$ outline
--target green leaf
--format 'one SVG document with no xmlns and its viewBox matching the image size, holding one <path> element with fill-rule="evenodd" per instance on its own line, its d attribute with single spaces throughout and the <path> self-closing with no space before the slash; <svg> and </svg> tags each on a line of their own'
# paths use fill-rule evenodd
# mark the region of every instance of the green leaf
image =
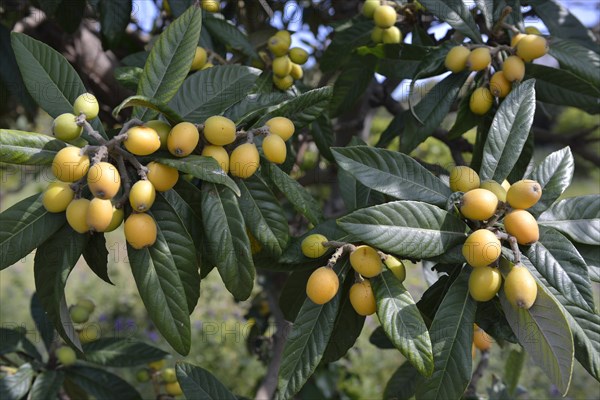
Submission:
<svg viewBox="0 0 600 400">
<path fill-rule="evenodd" d="M 14 329 L 0 328 L 0 338 L 2 338 L 2 342 L 0 344 L 0 355 L 9 354 L 11 353 L 22 352 L 40 361 L 42 360 L 42 357 L 33 343 L 27 339 L 26 335 Z M 5 323 L 4 326 L 10 326 L 10 324 Z"/>
<path fill-rule="evenodd" d="M 141 397 L 134 387 L 118 376 L 102 369 L 81 365 L 65 368 L 66 376 L 87 393 L 98 399 L 140 400 Z"/>
<path fill-rule="evenodd" d="M 236 26 L 219 15 L 206 15 L 203 22 L 205 27 L 208 31 L 213 39 L 225 45 L 230 48 L 240 52 L 252 59 L 258 59 L 259 57 L 257 53 L 245 34 L 239 30 Z"/>
<path fill-rule="evenodd" d="M 269 162 L 263 162 L 261 170 L 265 176 L 277 187 L 282 194 L 284 194 L 297 211 L 306 217 L 309 221 L 315 225 L 322 221 L 323 218 L 319 203 L 307 192 L 305 188 L 275 165 Z"/>
<path fill-rule="evenodd" d="M 350 174 L 361 183 L 367 187 L 398 199 L 423 201 L 443 207 L 451 193 L 450 189 L 441 181 L 412 158 L 402 153 L 365 146 L 355 146 L 344 148 L 333 148 L 332 151 L 339 167 Z"/>
<path fill-rule="evenodd" d="M 448 141 L 462 136 L 466 132 L 479 125 L 483 117 L 472 112 L 470 108 L 470 98 L 476 87 L 474 86 L 463 96 L 459 104 L 456 119 L 452 127 L 448 133 Z"/>
<path fill-rule="evenodd" d="M 0 129 L 0 162 L 12 164 L 39 165 L 50 165 L 59 150 L 65 147 L 65 143 L 50 136 L 38 133 L 4 129 Z"/>
<path fill-rule="evenodd" d="M 511 350 L 505 364 L 504 370 L 504 374 L 503 379 L 506 384 L 506 389 L 510 395 L 514 395 L 517 387 L 526 358 L 526 352 L 521 349 L 519 350 Z"/>
<path fill-rule="evenodd" d="M 430 376 L 433 370 L 434 364 L 430 335 L 413 298 L 391 271 L 386 270 L 371 280 L 375 297 L 377 301 L 377 316 L 386 334 L 395 346 L 417 370 L 421 375 Z"/>
<path fill-rule="evenodd" d="M 33 320 L 38 331 L 45 346 L 46 350 L 50 349 L 51 345 L 55 339 L 56 334 L 54 327 L 52 323 L 49 319 L 42 306 L 38 296 L 36 292 L 34 292 L 31 297 L 30 308 L 30 312 Z"/>
<path fill-rule="evenodd" d="M 361 97 L 374 78 L 375 60 L 373 57 L 353 57 L 350 61 L 343 69 L 335 81 L 330 107 L 330 112 L 331 116 L 337 116 L 352 110 L 354 106 Z"/>
<path fill-rule="evenodd" d="M 409 400 L 415 396 L 417 385 L 421 383 L 421 376 L 414 366 L 408 362 L 404 362 L 392 375 L 386 385 L 383 396 L 384 399 Z"/>
<path fill-rule="evenodd" d="M 369 338 L 369 342 L 373 345 L 380 349 L 395 349 L 395 347 L 386 334 L 383 328 L 379 325 L 372 333 Z M 414 371 L 419 373 L 416 370 Z"/>
<path fill-rule="evenodd" d="M 487 29 L 492 30 L 494 23 L 494 0 L 476 0 L 475 2 L 477 6 L 481 11 L 484 17 Z"/>
<path fill-rule="evenodd" d="M 136 96 L 131 96 L 126 99 L 113 110 L 113 116 L 116 118 L 123 109 L 131 107 L 140 107 L 154 110 L 165 116 L 169 122 L 173 125 L 183 121 L 183 118 L 163 102 L 141 95 L 134 95 Z"/>
<path fill-rule="evenodd" d="M 99 5 L 101 30 L 103 41 L 108 48 L 116 47 L 125 33 L 130 20 L 130 16 L 132 11 L 132 0 L 102 0 Z"/>
<path fill-rule="evenodd" d="M 155 219 L 157 223 L 157 240 L 152 246 L 139 250 L 127 246 L 129 259 L 133 275 L 141 297 L 151 319 L 169 344 L 178 352 L 183 355 L 188 354 L 190 349 L 191 334 L 188 303 L 184 284 L 181 278 L 176 262 L 182 258 L 189 255 L 189 250 L 179 254 L 173 254 L 172 245 L 176 245 L 182 230 L 179 224 L 175 223 L 176 216 L 172 216 L 166 208 L 155 209 L 156 201 L 150 216 L 157 212 Z M 162 222 L 159 217 L 168 219 Z"/>
<path fill-rule="evenodd" d="M 177 377 L 186 398 L 198 400 L 235 400 L 238 398 L 230 392 L 223 384 L 208 371 L 200 367 L 183 362 L 177 362 L 176 367 Z"/>
<path fill-rule="evenodd" d="M 422 383 L 417 389 L 417 399 L 456 399 L 461 398 L 471 378 L 472 362 L 472 353 L 473 327 L 477 303 L 471 297 L 468 289 L 469 267 L 465 267 L 449 289 L 436 314 L 430 329 L 430 333 L 435 357 L 433 374 Z"/>
<path fill-rule="evenodd" d="M 600 247 L 592 245 L 576 244 L 575 246 L 587 265 L 590 278 L 592 282 L 600 283 Z"/>
<path fill-rule="evenodd" d="M 574 160 L 571 151 L 568 146 L 547 156 L 542 163 L 537 166 L 527 178 L 539 182 L 542 188 L 542 196 L 536 204 L 528 210 L 535 216 L 539 215 L 550 207 L 563 193 L 570 186 L 574 172 Z"/>
<path fill-rule="evenodd" d="M 526 79 L 535 78 L 536 82 L 535 87 L 537 100 L 551 104 L 570 106 L 579 108 L 591 114 L 596 114 L 599 112 L 598 103 L 600 95 L 600 90 L 589 83 L 568 71 L 531 63 L 526 63 Z"/>
<path fill-rule="evenodd" d="M 513 307 L 508 301 L 502 289 L 499 293 L 500 300 L 508 322 L 519 341 L 537 365 L 543 369 L 562 394 L 566 394 L 570 386 L 574 355 L 573 338 L 567 319 L 556 301 L 543 285 L 538 283 L 536 303 L 528 310 Z M 506 268 L 501 271 L 506 277 Z"/>
<path fill-rule="evenodd" d="M 45 370 L 36 377 L 30 392 L 29 399 L 34 400 L 54 400 L 57 398 L 59 391 L 63 384 L 64 380 L 64 371 L 49 370 Z"/>
<path fill-rule="evenodd" d="M 358 50 L 361 55 L 361 50 L 365 49 L 365 54 L 372 54 L 379 58 L 379 60 L 376 68 L 376 72 L 387 77 L 387 78 L 400 80 L 407 79 L 411 79 L 417 74 L 420 65 L 424 58 L 432 52 L 434 48 L 429 46 L 426 47 L 413 44 L 402 43 L 398 45 L 385 44 L 385 45 L 380 44 L 374 47 L 363 47 Z"/>
<path fill-rule="evenodd" d="M 349 172 L 341 168 L 338 172 L 338 181 L 341 196 L 346 206 L 347 211 L 353 211 L 365 207 L 380 204 L 385 202 L 385 196 L 380 192 L 374 190 L 362 184 Z"/>
<path fill-rule="evenodd" d="M 106 247 L 106 241 L 103 233 L 95 233 L 90 238 L 83 251 L 83 256 L 90 269 L 101 279 L 107 283 L 113 284 L 108 274 L 108 251 Z"/>
<path fill-rule="evenodd" d="M 335 135 L 331 120 L 328 116 L 322 115 L 310 124 L 310 133 L 313 138 L 321 156 L 322 156 L 329 161 L 333 162 L 334 158 L 331 149 Z"/>
<path fill-rule="evenodd" d="M 277 199 L 271 190 L 261 177 L 256 174 L 251 177 L 246 179 L 238 179 L 237 183 L 241 191 L 241 196 L 239 200 L 240 209 L 242 213 L 247 228 L 252 234 L 262 245 L 269 255 L 275 258 L 279 258 L 283 250 L 287 245 L 289 238 L 289 231 L 287 219 L 282 208 Z"/>
<path fill-rule="evenodd" d="M 298 392 L 314 372 L 322 357 L 332 333 L 341 298 L 341 291 L 337 292 L 335 298 L 323 305 L 314 304 L 310 299 L 306 299 L 298 315 L 288 336 L 283 353 L 279 374 L 278 393 L 280 399 L 290 399 Z M 349 269 L 349 261 L 346 257 L 343 261 L 338 262 L 334 268 L 339 278 L 343 281 Z"/>
<path fill-rule="evenodd" d="M 154 346 L 129 338 L 102 338 L 91 342 L 83 344 L 83 349 L 86 356 L 86 361 L 102 366 L 115 367 L 131 367 L 146 364 L 155 361 L 163 359 L 168 355 L 168 353 Z"/>
<path fill-rule="evenodd" d="M 440 125 L 450 110 L 470 72 L 466 71 L 456 74 L 452 74 L 445 78 L 434 86 L 420 101 L 414 108 L 414 114 L 409 112 L 404 112 L 404 129 L 400 135 L 400 150 L 405 153 L 409 153 L 434 132 Z"/>
<path fill-rule="evenodd" d="M 49 318 L 60 335 L 67 344 L 80 350 L 81 347 L 77 333 L 74 328 L 66 303 L 64 291 L 68 277 L 81 255 L 89 238 L 89 234 L 80 234 L 71 229 L 67 224 L 61 229 L 38 247 L 34 259 L 34 275 L 36 289 L 41 303 Z"/>
<path fill-rule="evenodd" d="M 189 71 L 199 40 L 202 23 L 202 13 L 199 7 L 194 6 L 189 9 L 166 28 L 156 41 L 145 64 L 144 71 L 138 86 L 137 95 L 141 95 L 162 103 L 168 103 L 178 91 Z M 153 114 L 145 110 L 135 108 L 133 116 L 145 120 L 151 119 Z"/>
<path fill-rule="evenodd" d="M 562 200 L 540 215 L 539 222 L 542 225 L 554 228 L 566 235 L 576 242 L 592 245 L 600 245 L 600 198 L 596 195 L 589 195 L 570 198 Z"/>
<path fill-rule="evenodd" d="M 482 39 L 477 25 L 465 3 L 460 0 L 423 0 L 419 2 L 430 12 L 436 16 L 441 20 L 446 22 L 451 26 L 477 43 L 481 43 Z"/>
<path fill-rule="evenodd" d="M 77 97 L 87 91 L 76 71 L 62 55 L 49 46 L 22 33 L 15 32 L 11 34 L 11 43 L 24 81 L 28 91 L 39 106 L 51 116 L 55 118 L 62 113 L 73 112 L 73 104 Z M 94 128 L 99 131 L 102 136 L 106 137 L 101 121 L 97 118 L 90 122 Z"/>
<path fill-rule="evenodd" d="M 510 173 L 517 160 L 516 155 L 520 154 L 528 138 L 535 111 L 535 99 L 534 80 L 528 80 L 513 89 L 501 104 L 494 118 L 484 146 L 482 163 L 479 174 L 482 181 L 492 179 L 501 183 Z"/>
<path fill-rule="evenodd" d="M 333 71 L 346 64 L 354 56 L 350 50 L 362 45 L 369 44 L 371 32 L 374 27 L 373 20 L 357 17 L 339 26 L 335 30 L 335 37 L 327 47 L 320 62 L 320 69 L 325 73 Z"/>
<path fill-rule="evenodd" d="M 247 125 L 251 122 L 259 118 L 270 107 L 280 103 L 286 100 L 290 97 L 287 93 L 277 92 L 271 93 L 257 93 L 247 94 L 239 101 L 224 111 L 223 115 L 232 120 L 236 123 L 236 126 Z"/>
<path fill-rule="evenodd" d="M 265 122 L 274 117 L 281 116 L 289 118 L 294 124 L 297 131 L 317 119 L 327 108 L 333 92 L 332 87 L 323 87 L 305 92 L 298 96 L 269 108 L 267 113 L 253 126 L 258 127 L 263 126 Z"/>
<path fill-rule="evenodd" d="M 191 155 L 186 157 L 177 159 L 169 158 L 159 158 L 155 160 L 158 162 L 170 166 L 177 169 L 182 172 L 189 174 L 204 181 L 222 185 L 233 191 L 236 195 L 240 196 L 240 190 L 233 180 L 222 170 L 220 166 L 214 158 L 195 155 Z"/>
<path fill-rule="evenodd" d="M 208 244 L 209 256 L 216 265 L 219 272 L 228 291 L 238 300 L 245 300 L 250 296 L 254 283 L 255 269 L 250 251 L 250 245 L 243 216 L 236 198 L 231 191 L 220 189 L 215 185 L 205 182 L 202 187 L 202 212 L 205 235 Z"/>
<path fill-rule="evenodd" d="M 552 287 L 558 290 L 570 303 L 589 311 L 594 311 L 594 297 L 585 262 L 581 257 L 572 243 L 564 236 L 552 228 L 540 226 L 540 239 L 523 252 L 534 266 Z M 600 197 L 598 200 L 600 205 Z"/>
<path fill-rule="evenodd" d="M 0 381 L 0 399 L 13 399 L 18 400 L 24 397 L 29 391 L 31 387 L 32 381 L 35 375 L 35 371 L 28 362 L 19 367 L 16 373 L 3 377 Z"/>
<path fill-rule="evenodd" d="M 465 229 L 465 224 L 452 214 L 430 204 L 411 201 L 396 201 L 355 211 L 339 219 L 338 223 L 345 231 L 359 239 L 383 251 L 395 254 L 402 257 L 419 259 L 431 257 L 442 254 L 447 250 L 464 242 L 466 238 Z"/>
<path fill-rule="evenodd" d="M 2 92 L 8 92 L 17 98 L 20 103 L 24 106 L 29 115 L 35 115 L 37 106 L 35 102 L 27 90 L 19 69 L 15 55 L 11 45 L 11 30 L 0 22 L 0 54 L 2 54 L 3 60 L 2 68 L 0 68 L 0 86 L 3 87 Z"/>
<path fill-rule="evenodd" d="M 594 51 L 579 44 L 571 41 L 556 37 L 551 40 L 548 53 L 558 60 L 561 68 L 569 71 L 597 87 L 600 87 L 600 78 L 597 72 L 600 68 L 600 55 Z"/>
<path fill-rule="evenodd" d="M 228 65 L 224 66 L 217 66 L 193 73 L 190 77 L 185 80 L 169 104 L 169 106 L 176 110 L 185 120 L 197 123 L 201 123 L 211 116 L 220 114 L 239 101 L 245 98 L 257 79 L 260 71 L 253 68 L 237 65 Z"/>
<path fill-rule="evenodd" d="M 121 63 L 126 66 L 135 67 L 141 68 L 143 73 L 143 69 L 149 56 L 149 51 L 140 51 L 128 55 L 121 59 Z M 136 82 L 136 90 L 137 88 L 137 80 Z"/>
<path fill-rule="evenodd" d="M 522 151 L 517 160 L 513 168 L 510 173 L 506 179 L 509 182 L 515 182 L 524 178 L 525 174 L 533 167 L 532 163 L 532 159 L 535 145 L 534 134 L 531 130 L 528 137 L 523 147 Z"/>
<path fill-rule="evenodd" d="M 307 257 L 301 252 L 301 243 L 308 235 L 315 234 L 322 234 L 330 240 L 333 240 L 342 241 L 340 240 L 351 241 L 347 234 L 337 224 L 335 220 L 328 220 L 317 225 L 312 229 L 306 232 L 302 236 L 291 238 L 289 244 L 278 261 L 285 264 L 299 264 L 305 269 L 318 266 L 322 266 L 327 258 L 332 252 L 330 248 L 322 257 L 315 259 Z M 315 264 L 311 266 L 311 260 Z"/>
<path fill-rule="evenodd" d="M 114 68 L 114 76 L 117 81 L 124 87 L 133 91 L 137 90 L 138 83 L 140 80 L 143 73 L 143 68 L 134 66 L 122 66 Z"/>
<path fill-rule="evenodd" d="M 307 297 L 306 292 L 306 284 L 314 269 L 293 271 L 288 277 L 281 291 L 279 299 L 279 306 L 286 320 L 292 322 L 295 320 L 303 304 Z"/>
</svg>

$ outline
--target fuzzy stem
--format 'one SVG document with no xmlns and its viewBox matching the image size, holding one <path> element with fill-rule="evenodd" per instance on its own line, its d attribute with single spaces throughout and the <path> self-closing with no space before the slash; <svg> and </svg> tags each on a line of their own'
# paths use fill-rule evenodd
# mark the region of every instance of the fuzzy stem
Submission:
<svg viewBox="0 0 600 400">
<path fill-rule="evenodd" d="M 116 156 L 117 165 L 121 179 L 123 183 L 123 194 L 119 200 L 115 204 L 116 208 L 121 208 L 125 205 L 128 200 L 131 187 L 131 180 L 128 173 L 125 165 L 123 155 Z"/>
<path fill-rule="evenodd" d="M 147 179 L 148 168 L 142 165 L 138 159 L 132 154 L 126 151 L 119 147 L 115 147 L 115 152 L 120 155 L 131 164 L 136 168 L 137 172 L 141 179 Z"/>
<path fill-rule="evenodd" d="M 85 113 L 84 115 L 83 113 L 76 117 L 76 124 L 83 127 L 87 134 L 95 140 L 102 145 L 104 145 L 108 142 L 99 134 L 99 132 L 94 129 L 85 118 Z"/>
<path fill-rule="evenodd" d="M 334 253 L 328 261 L 325 267 L 332 268 L 342 256 L 345 252 L 351 252 L 355 250 L 357 248 L 353 245 L 351 244 L 345 244 L 344 246 L 338 247 Z"/>
</svg>

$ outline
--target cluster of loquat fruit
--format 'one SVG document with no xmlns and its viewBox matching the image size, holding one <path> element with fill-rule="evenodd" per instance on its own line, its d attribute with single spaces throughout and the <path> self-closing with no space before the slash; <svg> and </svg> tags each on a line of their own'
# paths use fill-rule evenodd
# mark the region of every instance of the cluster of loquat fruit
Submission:
<svg viewBox="0 0 600 400">
<path fill-rule="evenodd" d="M 529 33 L 517 33 L 513 36 L 510 46 L 502 46 L 492 47 L 485 45 L 474 45 L 467 47 L 469 45 L 461 45 L 453 47 L 448 53 L 445 59 L 445 67 L 453 73 L 458 73 L 468 68 L 474 72 L 485 71 L 483 82 L 481 86 L 475 89 L 471 95 L 469 104 L 472 112 L 478 115 L 484 115 L 491 109 L 495 97 L 501 99 L 507 96 L 512 89 L 513 82 L 520 82 L 525 76 L 525 62 L 530 62 L 545 55 L 548 50 L 548 43 L 538 30 L 526 29 Z M 489 72 L 493 65 L 495 71 L 488 82 Z M 502 52 L 506 55 L 505 59 L 500 59 Z M 493 62 L 494 57 L 501 62 Z"/>
<path fill-rule="evenodd" d="M 397 19 L 397 13 L 395 9 L 384 1 L 376 0 L 366 0 L 363 6 L 362 13 L 366 18 L 372 18 L 376 26 L 371 33 L 371 40 L 376 43 L 395 44 L 402 42 L 402 33 L 399 28 L 395 26 Z M 394 4 L 392 1 L 390 4 Z"/>
<path fill-rule="evenodd" d="M 502 245 L 501 240 L 508 240 L 514 253 L 518 253 L 518 245 L 529 245 L 539 240 L 539 229 L 535 217 L 526 210 L 538 202 L 542 194 L 542 188 L 538 182 L 531 180 L 521 180 L 510 185 L 506 180 L 501 184 L 494 181 L 486 181 L 481 183 L 478 174 L 472 169 L 466 166 L 457 166 L 450 171 L 450 188 L 455 192 L 464 192 L 459 204 L 459 211 L 473 231 L 466 240 L 461 251 L 469 265 L 473 267 L 469 280 L 469 292 L 476 301 L 489 301 L 498 293 L 502 285 L 502 276 L 497 267 L 497 262 L 501 254 Z M 511 269 L 504 282 L 504 293 L 511 304 L 516 307 L 528 309 L 534 304 L 537 296 L 537 283 L 526 267 L 519 265 L 520 253 L 515 255 L 517 265 Z"/>
<path fill-rule="evenodd" d="M 214 64 L 209 59 L 207 50 L 202 47 L 198 46 L 195 51 L 194 57 L 190 69 L 192 71 L 205 70 L 214 67 Z"/>
<path fill-rule="evenodd" d="M 214 158 L 224 173 L 244 179 L 254 175 L 260 164 L 260 156 L 252 132 L 244 132 L 247 136 L 247 142 L 236 146 L 229 154 L 225 146 L 233 147 L 239 136 L 234 122 L 224 116 L 211 116 L 200 126 L 187 122 L 181 122 L 172 127 L 164 121 L 156 120 L 130 127 L 101 146 L 87 146 L 82 149 L 71 145 L 58 151 L 52 163 L 52 172 L 58 180 L 49 185 L 43 195 L 43 205 L 50 213 L 66 212 L 67 223 L 78 233 L 95 232 L 111 232 L 121 225 L 124 218 L 123 206 L 128 201 L 133 211 L 124 224 L 125 239 L 134 249 L 141 249 L 152 245 L 156 242 L 157 228 L 154 218 L 146 213 L 153 205 L 157 191 L 164 192 L 174 187 L 179 178 L 178 169 L 153 161 L 143 166 L 135 156 L 149 156 L 161 149 L 168 150 L 174 157 L 186 157 L 196 150 L 199 145 L 204 145 L 200 155 Z M 72 141 L 80 136 L 86 123 L 98 115 L 98 103 L 95 97 L 87 93 L 80 96 L 74 103 L 74 114 L 61 114 L 53 123 L 53 133 L 57 138 L 67 141 Z M 265 126 L 255 131 L 266 136 L 262 142 L 263 153 L 269 161 L 280 164 L 285 161 L 287 152 L 285 141 L 292 137 L 295 130 L 293 122 L 284 117 L 274 117 L 266 122 Z M 124 162 L 129 162 L 136 170 L 140 178 L 133 185 Z M 90 200 L 81 196 L 85 183 L 94 197 Z M 114 199 L 120 191 L 124 192 L 120 199 Z M 88 153 L 94 151 L 95 155 L 91 159 Z M 201 144 L 201 132 L 204 139 Z"/>
<path fill-rule="evenodd" d="M 143 368 L 137 371 L 136 376 L 137 381 L 141 383 L 147 382 L 151 380 L 160 384 L 164 385 L 164 389 L 167 394 L 174 397 L 183 395 L 183 392 L 177 378 L 176 372 L 174 368 L 166 368 L 166 360 L 163 359 L 149 363 L 147 368 Z"/>
<path fill-rule="evenodd" d="M 308 298 L 316 304 L 324 304 L 332 300 L 339 290 L 339 279 L 333 267 L 338 258 L 346 251 L 350 252 L 349 261 L 355 272 L 355 282 L 350 289 L 349 296 L 350 302 L 357 314 L 365 316 L 375 313 L 376 309 L 376 300 L 369 279 L 378 276 L 383 270 L 383 264 L 402 282 L 405 280 L 406 274 L 404 263 L 393 256 L 385 254 L 367 245 L 355 246 L 342 243 L 326 266 L 316 269 L 310 276 L 307 282 L 306 291 Z M 333 244 L 322 234 L 310 234 L 301 243 L 302 254 L 310 258 L 320 258 L 328 251 L 328 247 Z"/>
<path fill-rule="evenodd" d="M 300 80 L 303 76 L 303 71 L 301 66 L 307 62 L 309 55 L 304 49 L 298 47 L 290 48 L 291 44 L 291 34 L 285 30 L 281 30 L 268 39 L 267 46 L 273 56 L 271 63 L 273 74 L 273 83 L 279 89 L 284 91 L 288 89 L 293 85 L 295 80 Z"/>
</svg>

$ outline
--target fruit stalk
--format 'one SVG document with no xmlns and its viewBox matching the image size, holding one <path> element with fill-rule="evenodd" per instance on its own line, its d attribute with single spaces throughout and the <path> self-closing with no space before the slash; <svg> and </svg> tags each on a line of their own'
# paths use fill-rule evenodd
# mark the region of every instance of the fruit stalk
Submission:
<svg viewBox="0 0 600 400">
<path fill-rule="evenodd" d="M 498 231 L 495 232 L 497 238 L 501 240 L 504 240 L 508 241 L 514 256 L 514 261 L 515 265 L 520 265 L 521 263 L 521 254 L 518 245 L 517 239 L 513 236 L 498 230 Z"/>
<path fill-rule="evenodd" d="M 80 114 L 76 119 L 76 124 L 83 127 L 87 134 L 95 140 L 100 144 L 102 145 L 106 145 L 107 143 L 106 139 L 103 138 L 91 125 L 85 118 L 86 118 L 84 114 Z"/>
<path fill-rule="evenodd" d="M 141 179 L 147 179 L 147 174 L 148 170 L 147 167 L 143 166 L 135 156 L 119 147 L 115 147 L 115 151 L 125 160 L 126 160 L 136 168 L 137 172 Z"/>
<path fill-rule="evenodd" d="M 333 268 L 339 259 L 345 253 L 343 252 L 348 252 L 350 253 L 356 249 L 355 245 L 349 244 L 345 244 L 345 242 L 342 246 L 338 247 L 334 253 L 328 261 L 326 265 L 326 267 L 331 268 Z M 328 246 L 331 242 L 326 242 L 325 241 L 324 246 Z M 341 242 L 333 242 L 339 244 Z"/>
<path fill-rule="evenodd" d="M 121 177 L 122 184 L 123 190 L 123 196 L 114 204 L 118 208 L 122 208 L 128 200 L 131 187 L 131 180 L 127 172 L 123 157 L 120 155 L 116 157 L 117 165 L 118 170 Z"/>
</svg>

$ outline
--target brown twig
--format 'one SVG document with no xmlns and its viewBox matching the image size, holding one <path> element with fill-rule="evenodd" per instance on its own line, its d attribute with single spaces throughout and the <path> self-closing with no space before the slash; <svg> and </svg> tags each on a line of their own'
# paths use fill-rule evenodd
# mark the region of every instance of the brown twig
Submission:
<svg viewBox="0 0 600 400">
<path fill-rule="evenodd" d="M 100 135 L 99 132 L 94 129 L 85 118 L 85 113 L 84 115 L 83 113 L 76 117 L 76 124 L 83 127 L 83 128 L 87 134 L 95 140 L 102 145 L 106 145 L 107 142 L 105 138 Z"/>
<path fill-rule="evenodd" d="M 137 172 L 141 179 L 147 179 L 148 168 L 140 163 L 140 161 L 132 154 L 126 151 L 119 147 L 115 147 L 115 151 L 118 155 L 122 156 L 124 160 L 126 160 L 135 167 Z"/>
<path fill-rule="evenodd" d="M 485 369 L 487 368 L 489 364 L 490 352 L 486 350 L 481 352 L 481 358 L 474 372 L 473 373 L 471 381 L 465 393 L 464 398 L 476 398 L 476 389 L 478 381 L 483 377 Z"/>
</svg>

